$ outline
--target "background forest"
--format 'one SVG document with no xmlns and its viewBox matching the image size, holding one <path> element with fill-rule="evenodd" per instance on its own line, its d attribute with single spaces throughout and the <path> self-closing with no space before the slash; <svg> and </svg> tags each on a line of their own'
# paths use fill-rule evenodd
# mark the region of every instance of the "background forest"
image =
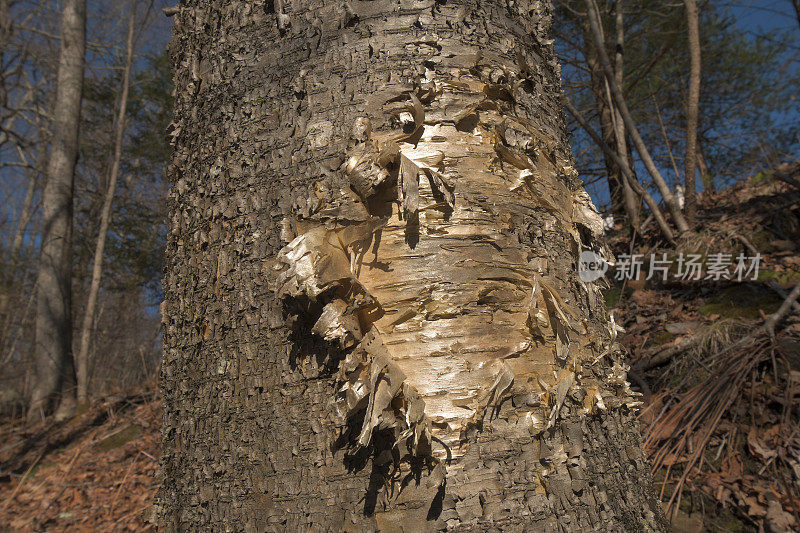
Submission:
<svg viewBox="0 0 800 533">
<path fill-rule="evenodd" d="M 638 150 L 612 93 L 617 85 L 657 172 L 680 201 L 697 242 L 709 242 L 720 235 L 743 236 L 747 251 L 779 254 L 770 274 L 785 292 L 797 281 L 797 218 L 765 236 L 759 226 L 778 214 L 776 203 L 752 203 L 754 196 L 790 198 L 796 191 L 800 153 L 800 4 L 795 0 L 701 0 L 696 4 L 698 34 L 694 40 L 687 0 L 597 0 L 601 34 L 592 31 L 584 0 L 554 0 L 553 40 L 561 63 L 564 92 L 573 109 L 565 115 L 580 176 L 605 220 L 611 245 L 617 253 L 673 240 L 652 221 L 654 211 L 625 175 L 632 174 L 671 223 L 678 223 L 653 172 Z M 113 394 L 152 386 L 159 373 L 162 254 L 165 244 L 172 89 L 168 45 L 171 22 L 166 0 L 87 1 L 86 61 L 73 206 L 72 303 L 73 354 L 83 354 L 88 362 L 88 395 L 98 406 Z M 35 374 L 32 365 L 36 317 L 36 283 L 42 240 L 42 200 L 52 136 L 61 2 L 46 0 L 0 0 L 0 247 L 0 410 L 10 435 L 23 421 Z M 662 319 L 660 313 L 714 304 L 701 289 L 680 287 L 681 301 L 674 295 L 624 286 L 609 289 L 608 304 L 618 308 L 617 321 L 634 325 L 624 343 L 634 353 L 632 362 L 638 362 L 637 387 L 648 395 L 691 374 L 695 368 L 684 362 L 661 368 L 655 377 L 644 374 L 658 366 L 638 357 L 645 347 L 649 357 L 687 331 L 667 332 L 672 336 L 654 345 L 653 336 L 665 322 L 685 324 L 689 320 L 678 314 Z M 780 519 L 786 521 L 800 513 L 800 506 L 769 507 L 774 499 L 742 484 L 738 493 L 727 487 L 733 512 L 750 527 Z M 154 482 L 141 481 L 142 501 L 111 506 L 103 520 L 138 520 L 137 506 L 146 500 Z M 146 394 L 137 392 L 137 431 L 158 430 L 157 416 L 141 407 Z M 156 450 L 149 448 L 133 475 L 153 476 Z M 1 474 L 18 491 L 24 471 L 5 462 Z M 615 85 L 603 75 L 602 54 L 610 59 Z M 800 461 L 796 461 L 795 493 L 780 489 L 785 497 L 794 500 L 800 481 Z M 671 464 L 652 446 L 660 466 L 669 467 L 682 452 L 674 450 Z M 664 498 L 680 506 L 680 493 L 673 485 Z M 704 315 L 714 322 L 729 317 L 717 308 Z M 586 129 L 595 132 L 617 158 L 602 150 Z M 751 450 L 766 438 L 743 435 Z M 732 334 L 730 328 L 709 341 L 719 343 Z M 797 214 L 797 198 L 782 208 Z M 656 424 L 649 427 L 650 435 L 664 429 Z M 107 492 L 119 498 L 119 485 Z M 787 398 L 791 417 L 792 392 Z"/>
</svg>

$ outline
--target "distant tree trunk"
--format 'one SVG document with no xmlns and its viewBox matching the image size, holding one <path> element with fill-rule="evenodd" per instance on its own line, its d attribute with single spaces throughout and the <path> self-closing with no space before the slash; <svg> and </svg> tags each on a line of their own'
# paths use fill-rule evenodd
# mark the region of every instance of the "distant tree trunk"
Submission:
<svg viewBox="0 0 800 533">
<path fill-rule="evenodd" d="M 612 111 L 605 90 L 605 80 L 592 43 L 587 52 L 587 63 L 590 69 L 591 78 L 590 83 L 597 111 L 602 139 L 610 146 L 615 146 L 615 140 L 612 119 Z M 623 182 L 620 170 L 608 156 L 604 155 L 606 174 L 611 202 L 611 209 L 613 214 L 620 219 L 626 215 L 623 188 Z"/>
<path fill-rule="evenodd" d="M 10 270 L 9 275 L 13 277 L 17 268 L 24 238 L 27 227 L 33 214 L 33 202 L 37 184 L 37 176 L 35 171 L 32 172 L 26 188 L 26 193 L 20 211 L 10 248 Z M 27 164 L 27 159 L 20 149 L 19 154 L 22 162 Z"/>
<path fill-rule="evenodd" d="M 30 287 L 26 285 L 32 276 L 36 275 L 36 261 L 32 261 L 31 246 L 23 248 L 30 224 L 39 207 L 37 196 L 42 184 L 41 175 L 47 160 L 46 150 L 36 150 L 33 163 L 29 161 L 25 151 L 16 139 L 13 142 L 20 163 L 27 167 L 28 182 L 24 199 L 18 215 L 9 250 L 4 280 L 5 286 L 4 292 L 0 297 L 0 321 L 2 325 L 0 332 L 0 351 L 6 357 L 10 357 L 24 329 L 28 330 L 28 311 L 31 307 L 31 302 L 35 302 L 35 291 L 30 291 Z M 26 94 L 21 100 L 23 107 L 30 105 L 36 110 L 34 144 L 45 143 L 50 134 L 50 125 L 40 118 L 45 114 L 34 96 L 35 88 L 26 82 Z M 21 116 L 18 112 L 9 117 L 4 126 L 9 130 L 15 121 Z M 22 314 L 17 308 L 12 310 L 12 301 L 15 307 L 20 305 L 26 301 Z M 0 137 L 6 134 L 2 131 Z"/>
<path fill-rule="evenodd" d="M 591 81 L 591 88 L 598 111 L 598 116 L 600 125 L 601 137 L 608 146 L 615 147 L 618 155 L 624 160 L 628 159 L 627 147 L 625 143 L 625 127 L 620 116 L 618 123 L 615 119 L 616 113 L 597 53 L 590 29 L 586 27 L 584 38 L 586 49 L 585 56 L 590 69 Z M 622 171 L 608 154 L 604 154 L 604 158 L 613 214 L 618 220 L 626 220 L 633 228 L 638 226 L 639 213 L 636 195 L 622 175 Z M 622 152 L 619 143 L 620 135 L 622 139 Z M 622 61 L 621 56 L 618 61 L 620 68 Z"/>
<path fill-rule="evenodd" d="M 613 99 L 629 131 L 629 135 L 643 163 L 660 193 L 680 233 L 688 231 L 689 227 L 685 218 L 675 198 L 655 164 L 636 126 L 625 100 L 622 90 L 616 82 L 614 71 L 604 46 L 602 30 L 600 24 L 600 18 L 593 0 L 583 0 L 587 10 L 587 17 L 598 52 L 599 59 L 610 88 Z"/>
<path fill-rule="evenodd" d="M 667 531 L 640 443 L 632 400 L 598 283 L 580 282 L 575 267 L 582 248 L 602 251 L 602 222 L 575 173 L 562 114 L 559 72 L 549 34 L 550 9 L 546 2 L 520 5 L 497 1 L 395 3 L 381 0 L 336 5 L 314 0 L 275 3 L 274 13 L 251 0 L 217 3 L 195 0 L 180 3 L 171 47 L 176 89 L 168 240 L 164 286 L 163 433 L 163 483 L 156 503 L 162 527 L 168 530 L 299 531 L 592 531 Z"/>
<path fill-rule="evenodd" d="M 612 147 L 607 144 L 593 131 L 591 127 L 582 116 L 571 104 L 568 100 L 565 100 L 565 108 L 575 119 L 595 143 L 599 147 L 602 149 L 606 156 L 611 158 L 623 170 L 623 176 L 628 182 L 631 187 L 643 200 L 651 210 L 651 214 L 655 220 L 661 231 L 663 236 L 670 244 L 674 244 L 674 236 L 672 231 L 661 211 L 660 207 L 647 190 L 642 187 L 638 182 L 636 177 L 632 171 L 630 163 L 621 159 Z"/>
<path fill-rule="evenodd" d="M 623 0 L 616 0 L 614 8 L 616 33 L 615 38 L 615 81 L 619 87 L 624 87 L 624 23 Z M 627 144 L 627 136 L 624 121 L 618 108 L 614 107 L 614 126 L 617 152 L 623 161 L 630 161 L 629 168 L 633 166 Z M 626 211 L 632 227 L 637 229 L 639 225 L 639 211 L 640 201 L 628 181 L 623 179 L 623 192 Z M 613 100 L 609 89 L 608 100 L 610 104 Z"/>
<path fill-rule="evenodd" d="M 11 242 L 7 261 L 4 272 L 0 276 L 2 276 L 2 293 L 0 293 L 0 321 L 3 325 L 0 335 L 0 348 L 4 347 L 7 340 L 7 334 L 11 321 L 11 315 L 8 313 L 11 301 L 11 295 L 18 277 L 18 271 L 20 266 L 22 246 L 26 230 L 34 211 L 34 197 L 37 186 L 37 175 L 35 171 L 30 175 L 25 194 Z M 24 165 L 28 163 L 23 150 L 18 149 L 19 156 Z"/>
<path fill-rule="evenodd" d="M 698 138 L 696 151 L 698 168 L 700 172 L 704 188 L 705 191 L 714 192 L 716 191 L 716 187 L 713 176 L 704 156 L 703 146 L 700 140 Z"/>
<path fill-rule="evenodd" d="M 77 399 L 80 404 L 85 404 L 88 399 L 89 367 L 89 348 L 95 311 L 102 273 L 102 268 L 104 249 L 111 217 L 113 201 L 121 160 L 125 129 L 130 77 L 132 66 L 135 17 L 135 1 L 131 1 L 126 46 L 126 55 L 124 64 L 120 98 L 120 105 L 115 127 L 113 160 L 109 172 L 107 188 L 100 217 L 100 225 L 92 264 L 91 281 L 82 323 L 79 350 L 76 360 L 77 388 Z"/>
<path fill-rule="evenodd" d="M 696 185 L 695 178 L 697 155 L 697 135 L 699 107 L 701 67 L 701 56 L 697 5 L 695 0 L 684 0 L 688 31 L 688 43 L 690 55 L 690 72 L 688 98 L 686 116 L 686 150 L 684 162 L 685 188 L 685 208 L 686 216 L 690 224 L 694 224 L 696 217 Z"/>
<path fill-rule="evenodd" d="M 797 15 L 798 23 L 800 26 L 800 0 L 793 0 L 793 4 Z"/>
<path fill-rule="evenodd" d="M 0 69 L 5 63 L 4 59 L 7 46 L 10 39 L 11 33 L 10 0 L 0 0 Z M 4 112 L 7 105 L 7 89 L 5 81 L 6 73 L 0 70 L 0 111 Z M 5 136 L 3 134 L 3 139 L 0 139 L 0 149 L 2 146 Z M 6 118 L 0 114 L 0 120 Z M 6 132 L 0 132 L 1 135 Z"/>
<path fill-rule="evenodd" d="M 41 255 L 37 279 L 37 305 L 34 354 L 35 374 L 28 411 L 29 416 L 34 417 L 46 412 L 51 402 L 61 397 L 61 413 L 66 413 L 74 402 L 75 375 L 71 347 L 71 282 L 72 252 L 71 248 L 74 169 L 78 153 L 79 122 L 82 92 L 85 44 L 85 0 L 64 0 L 61 27 L 61 39 L 52 126 L 53 130 L 42 204 L 43 215 L 41 241 Z"/>
<path fill-rule="evenodd" d="M 11 32 L 10 4 L 10 0 L 0 0 L 0 55 L 5 52 L 5 48 L 9 40 Z M 4 104 L 6 102 L 0 102 Z"/>
</svg>

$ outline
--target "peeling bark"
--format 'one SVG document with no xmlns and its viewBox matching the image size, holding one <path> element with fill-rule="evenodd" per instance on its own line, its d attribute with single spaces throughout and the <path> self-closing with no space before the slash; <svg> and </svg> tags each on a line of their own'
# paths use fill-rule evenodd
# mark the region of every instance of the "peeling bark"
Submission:
<svg viewBox="0 0 800 533">
<path fill-rule="evenodd" d="M 538 1 L 521 5 L 419 2 L 399 5 L 379 0 L 338 5 L 243 2 L 181 4 L 171 50 L 176 69 L 176 117 L 170 129 L 174 142 L 164 313 L 164 480 L 158 500 L 158 516 L 165 529 L 379 531 L 478 530 L 665 530 L 662 512 L 654 496 L 633 412 L 638 402 L 626 382 L 615 331 L 596 283 L 584 284 L 576 275 L 577 257 L 584 248 L 607 254 L 601 240 L 602 222 L 574 171 L 560 108 L 559 71 L 549 37 L 550 7 Z"/>
</svg>

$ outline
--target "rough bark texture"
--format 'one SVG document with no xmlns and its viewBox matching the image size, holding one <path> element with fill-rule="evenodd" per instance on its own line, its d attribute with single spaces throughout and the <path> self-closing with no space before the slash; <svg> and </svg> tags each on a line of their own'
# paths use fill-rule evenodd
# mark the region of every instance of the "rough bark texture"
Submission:
<svg viewBox="0 0 800 533">
<path fill-rule="evenodd" d="M 560 108 L 559 70 L 549 38 L 550 6 L 543 2 L 372 2 L 184 2 L 178 10 L 172 48 L 177 92 L 165 290 L 163 385 L 163 482 L 156 509 L 165 529 L 369 531 L 484 530 L 666 530 L 659 504 L 654 497 L 632 409 L 636 403 L 619 362 L 614 330 L 595 283 L 582 284 L 574 271 L 581 248 L 601 249 L 602 223 L 573 170 Z"/>
<path fill-rule="evenodd" d="M 698 11 L 696 0 L 684 0 L 688 32 L 688 43 L 690 58 L 690 67 L 689 86 L 686 117 L 687 124 L 686 128 L 686 152 L 684 162 L 685 190 L 685 210 L 688 221 L 694 223 L 696 216 L 696 183 L 695 176 L 698 150 L 697 141 L 697 135 L 700 91 L 701 63 L 701 56 L 699 32 Z"/>
<path fill-rule="evenodd" d="M 78 140 L 83 78 L 85 43 L 85 0 L 65 0 L 62 13 L 60 50 L 50 152 L 47 168 L 47 178 L 42 200 L 41 256 L 37 278 L 37 306 L 34 349 L 35 379 L 30 398 L 29 415 L 37 415 L 63 390 L 74 395 L 75 375 L 71 345 L 71 281 L 72 253 L 71 249 L 74 169 L 78 153 Z"/>
</svg>

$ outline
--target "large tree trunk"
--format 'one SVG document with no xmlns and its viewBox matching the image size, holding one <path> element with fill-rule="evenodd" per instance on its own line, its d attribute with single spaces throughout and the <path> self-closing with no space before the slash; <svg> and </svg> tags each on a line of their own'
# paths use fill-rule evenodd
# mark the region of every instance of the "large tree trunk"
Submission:
<svg viewBox="0 0 800 533">
<path fill-rule="evenodd" d="M 600 250 L 601 222 L 573 169 L 560 106 L 559 71 L 549 37 L 550 12 L 544 3 L 357 2 L 329 5 L 310 1 L 287 5 L 233 0 L 222 8 L 208 2 L 184 2 L 178 10 L 172 48 L 177 92 L 165 290 L 163 384 L 163 483 L 158 500 L 159 518 L 166 529 L 319 531 L 532 530 L 665 530 L 661 509 L 654 496 L 614 335 L 597 283 L 579 281 L 575 266 L 582 247 Z"/>
<path fill-rule="evenodd" d="M 79 122 L 82 93 L 85 41 L 85 0 L 65 0 L 62 14 L 60 50 L 55 102 L 53 113 L 53 131 L 42 203 L 43 207 L 41 256 L 37 279 L 37 306 L 34 353 L 35 375 L 29 406 L 29 416 L 36 416 L 46 411 L 47 405 L 63 391 L 62 406 L 66 410 L 71 402 L 68 395 L 74 395 L 75 376 L 71 346 L 71 288 L 72 252 L 71 248 L 74 172 L 78 151 Z"/>
<path fill-rule="evenodd" d="M 126 46 L 126 54 L 123 70 L 120 98 L 120 105 L 115 125 L 114 151 L 108 178 L 108 183 L 100 217 L 100 225 L 93 258 L 90 285 L 82 322 L 79 350 L 76 360 L 77 390 L 77 399 L 80 404 L 88 402 L 89 368 L 89 347 L 102 273 L 102 267 L 105 244 L 110 223 L 115 190 L 120 167 L 125 129 L 130 77 L 133 59 L 134 33 L 136 6 L 135 0 L 130 2 L 130 8 Z"/>
</svg>

